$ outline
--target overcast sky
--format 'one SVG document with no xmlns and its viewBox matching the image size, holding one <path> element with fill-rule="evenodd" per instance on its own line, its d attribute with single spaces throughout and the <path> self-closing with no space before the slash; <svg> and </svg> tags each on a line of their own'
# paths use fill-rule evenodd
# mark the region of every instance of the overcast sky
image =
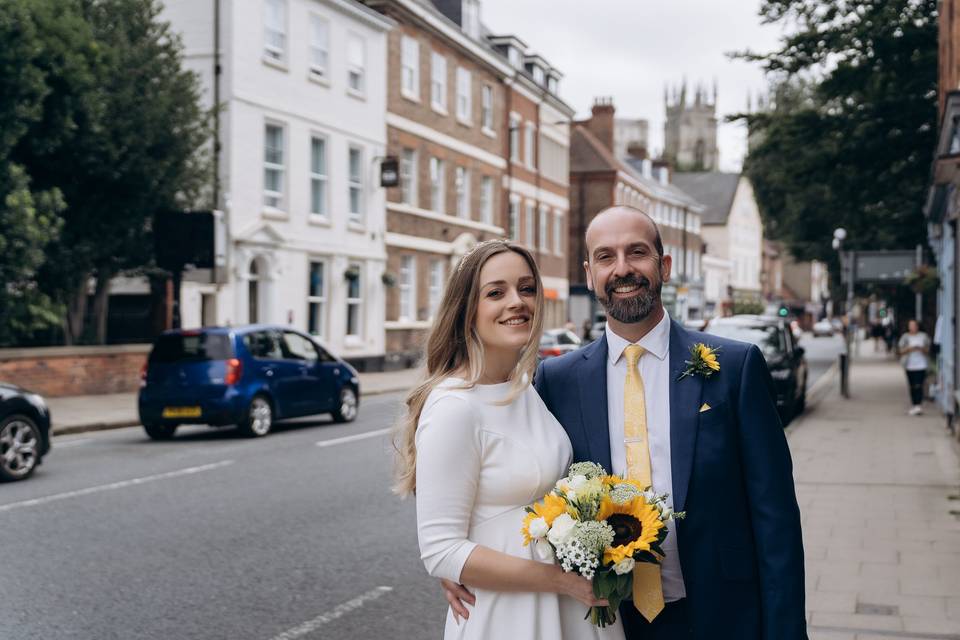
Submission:
<svg viewBox="0 0 960 640">
<path fill-rule="evenodd" d="M 719 86 L 718 116 L 721 120 L 719 139 L 721 171 L 738 171 L 745 151 L 745 128 L 738 124 L 722 124 L 723 115 L 745 110 L 747 95 L 764 89 L 766 83 L 758 65 L 728 59 L 726 52 L 748 48 L 761 52 L 775 48 L 781 32 L 779 26 L 762 26 L 758 14 L 759 0 L 560 0 L 481 0 L 482 21 L 496 34 L 514 34 L 565 74 L 560 86 L 560 94 L 577 112 L 577 117 L 588 117 L 595 96 L 612 96 L 618 117 L 646 118 L 650 124 L 651 149 L 656 152 L 662 149 L 664 114 L 663 93 L 665 85 L 678 85 L 686 76 L 690 89 L 698 81 L 711 87 L 715 78 Z"/>
</svg>

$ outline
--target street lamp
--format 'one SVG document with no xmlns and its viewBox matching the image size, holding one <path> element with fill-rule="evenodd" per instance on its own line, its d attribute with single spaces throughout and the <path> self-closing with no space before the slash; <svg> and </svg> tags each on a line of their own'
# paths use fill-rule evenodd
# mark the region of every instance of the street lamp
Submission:
<svg viewBox="0 0 960 640">
<path fill-rule="evenodd" d="M 839 362 L 841 395 L 845 398 L 849 398 L 849 363 L 854 327 L 852 313 L 854 268 L 852 251 L 848 251 L 847 292 L 846 311 L 847 321 L 844 330 L 844 349 L 839 355 Z M 844 268 L 843 242 L 847 236 L 845 228 L 839 227 L 834 230 L 832 244 L 833 249 L 838 251 L 841 273 L 841 281 Z"/>
<path fill-rule="evenodd" d="M 845 267 L 847 271 L 847 286 L 846 313 L 848 317 L 848 321 L 852 320 L 851 313 L 853 302 L 853 293 L 854 259 L 853 252 L 847 251 L 847 263 L 844 267 L 843 241 L 847 238 L 847 232 L 844 228 L 840 227 L 834 230 L 832 244 L 833 249 L 838 251 L 841 269 L 841 275 Z"/>
</svg>

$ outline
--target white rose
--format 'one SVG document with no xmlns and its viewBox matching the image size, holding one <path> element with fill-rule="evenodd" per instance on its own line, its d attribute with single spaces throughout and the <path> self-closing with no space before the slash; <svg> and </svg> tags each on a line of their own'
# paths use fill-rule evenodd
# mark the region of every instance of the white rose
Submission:
<svg viewBox="0 0 960 640">
<path fill-rule="evenodd" d="M 569 488 L 576 492 L 580 491 L 587 485 L 588 481 L 587 477 L 584 475 L 575 475 L 569 478 Z"/>
<path fill-rule="evenodd" d="M 545 561 L 552 561 L 554 558 L 554 554 L 553 549 L 547 541 L 543 539 L 537 539 L 534 543 L 534 548 L 538 558 Z"/>
<path fill-rule="evenodd" d="M 577 497 L 577 496 L 576 492 L 572 490 L 568 490 L 565 494 L 566 499 L 570 502 L 572 502 L 576 501 Z"/>
<path fill-rule="evenodd" d="M 549 527 L 542 516 L 531 521 L 528 529 L 530 537 L 537 539 L 542 538 L 548 534 Z"/>
<path fill-rule="evenodd" d="M 564 543 L 569 536 L 576 522 L 569 514 L 563 513 L 555 519 L 551 528 L 547 536 L 548 540 L 555 546 L 559 546 Z"/>
<path fill-rule="evenodd" d="M 628 557 L 613 566 L 614 572 L 619 575 L 623 575 L 628 573 L 634 569 L 635 563 L 633 558 Z"/>
</svg>

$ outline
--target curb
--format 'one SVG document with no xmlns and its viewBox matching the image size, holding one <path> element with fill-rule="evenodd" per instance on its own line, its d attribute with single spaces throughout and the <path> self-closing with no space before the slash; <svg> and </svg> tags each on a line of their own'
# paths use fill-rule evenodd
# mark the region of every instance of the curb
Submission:
<svg viewBox="0 0 960 640">
<path fill-rule="evenodd" d="M 132 427 L 140 425 L 139 419 L 125 419 L 111 422 L 95 422 L 84 424 L 75 424 L 62 427 L 58 427 L 54 424 L 52 427 L 51 433 L 53 437 L 99 431 L 111 430 Z M 361 400 L 366 397 L 406 391 L 410 387 L 406 384 L 402 386 L 377 388 L 377 389 L 360 393 Z"/>
<path fill-rule="evenodd" d="M 800 427 L 805 421 L 811 417 L 812 410 L 831 392 L 830 387 L 836 380 L 838 376 L 839 368 L 838 362 L 835 361 L 807 391 L 807 406 L 802 414 L 793 418 L 790 422 L 783 430 L 788 437 L 796 429 Z M 826 387 L 826 391 L 822 390 Z"/>
</svg>

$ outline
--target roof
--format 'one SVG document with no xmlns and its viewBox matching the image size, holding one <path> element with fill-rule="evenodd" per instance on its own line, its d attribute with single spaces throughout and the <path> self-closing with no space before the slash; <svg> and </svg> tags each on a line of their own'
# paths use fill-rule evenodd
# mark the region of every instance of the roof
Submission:
<svg viewBox="0 0 960 640">
<path fill-rule="evenodd" d="M 675 185 L 669 182 L 665 184 L 654 178 L 648 178 L 643 175 L 643 160 L 636 158 L 628 158 L 624 161 L 630 169 L 632 174 L 636 179 L 649 188 L 652 193 L 671 199 L 689 207 L 701 210 L 705 208 L 703 203 L 700 202 Z"/>
<path fill-rule="evenodd" d="M 678 172 L 673 174 L 673 183 L 682 190 L 706 207 L 702 217 L 702 223 L 709 225 L 722 225 L 726 224 L 740 180 L 742 174 L 734 173 L 712 172 Z"/>
<path fill-rule="evenodd" d="M 626 169 L 616 158 L 610 150 L 588 130 L 584 124 L 579 122 L 573 122 L 570 133 L 570 172 L 579 172 L 621 171 Z"/>
</svg>

